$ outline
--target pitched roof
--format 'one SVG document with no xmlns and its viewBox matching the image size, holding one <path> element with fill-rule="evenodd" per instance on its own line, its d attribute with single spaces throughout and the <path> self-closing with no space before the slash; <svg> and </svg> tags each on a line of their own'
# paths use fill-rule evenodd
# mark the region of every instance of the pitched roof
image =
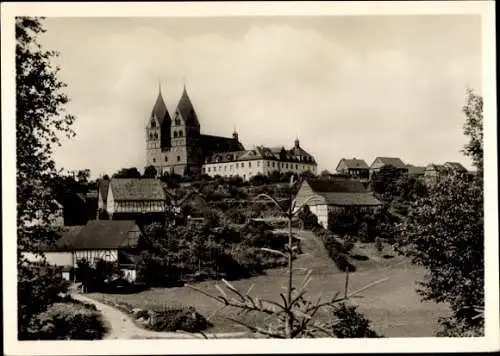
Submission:
<svg viewBox="0 0 500 356">
<path fill-rule="evenodd" d="M 307 180 L 307 182 L 313 191 L 317 194 L 323 197 L 328 205 L 336 205 L 345 206 L 349 205 L 356 206 L 376 206 L 381 205 L 381 202 L 375 198 L 372 192 L 366 189 L 362 182 L 357 180 L 336 178 L 338 179 L 331 179 L 325 180 L 321 179 L 311 180 Z"/>
<path fill-rule="evenodd" d="M 111 178 L 110 185 L 112 191 L 114 200 L 165 200 L 165 194 L 162 183 L 159 179 L 151 178 Z"/>
<path fill-rule="evenodd" d="M 368 169 L 369 167 L 365 160 L 355 158 L 349 159 L 344 158 L 339 162 L 339 166 L 342 161 L 346 166 L 348 168 Z"/>
<path fill-rule="evenodd" d="M 122 220 L 90 220 L 81 230 L 72 241 L 69 246 L 71 250 L 109 249 L 116 249 L 121 247 L 134 246 L 137 244 L 140 230 L 134 221 Z"/>
<path fill-rule="evenodd" d="M 161 91 L 159 91 L 158 96 L 152 110 L 151 116 L 157 118 L 160 124 L 161 125 L 166 118 L 170 119 L 169 113 L 165 103 L 162 96 Z"/>
<path fill-rule="evenodd" d="M 107 200 L 108 191 L 109 191 L 110 180 L 105 179 L 101 179 L 99 182 L 98 187 L 99 194 L 100 194 L 103 201 L 106 202 Z"/>
<path fill-rule="evenodd" d="M 359 180 L 349 179 L 335 178 L 330 179 L 313 179 L 307 180 L 307 182 L 313 191 L 317 193 L 366 193 L 367 191 L 363 184 Z"/>
<path fill-rule="evenodd" d="M 176 109 L 176 112 L 178 112 L 184 121 L 187 126 L 194 126 L 199 127 L 200 125 L 193 105 L 187 93 L 186 87 L 185 86 L 183 92 Z"/>
<path fill-rule="evenodd" d="M 392 166 L 396 168 L 407 168 L 407 166 L 400 158 L 394 157 L 378 157 L 373 161 L 380 160 L 384 165 L 388 166 Z"/>
<path fill-rule="evenodd" d="M 447 162 L 443 164 L 445 165 L 444 166 L 448 167 L 453 170 L 459 172 L 465 172 L 467 171 L 465 167 L 461 164 L 457 162 Z"/>
<path fill-rule="evenodd" d="M 325 193 L 321 194 L 325 199 L 328 205 L 353 206 L 377 206 L 382 204 L 378 199 L 374 197 L 373 193 L 369 192 L 363 193 Z"/>
<path fill-rule="evenodd" d="M 427 171 L 435 170 L 435 171 L 440 173 L 444 173 L 448 172 L 449 169 L 446 166 L 442 165 L 434 164 L 430 164 L 424 169 Z"/>
<path fill-rule="evenodd" d="M 202 151 L 209 155 L 216 153 L 236 152 L 240 151 L 244 151 L 244 146 L 236 139 L 210 135 L 200 135 Z"/>
<path fill-rule="evenodd" d="M 64 251 L 69 249 L 77 238 L 78 234 L 80 233 L 84 226 L 80 224 L 80 226 L 64 226 L 60 232 L 60 238 L 56 241 L 54 245 L 47 246 L 41 247 L 41 250 L 45 252 L 51 252 Z"/>
<path fill-rule="evenodd" d="M 416 166 L 408 165 L 408 171 L 409 175 L 422 175 L 425 173 L 426 167 L 420 166 Z"/>
</svg>

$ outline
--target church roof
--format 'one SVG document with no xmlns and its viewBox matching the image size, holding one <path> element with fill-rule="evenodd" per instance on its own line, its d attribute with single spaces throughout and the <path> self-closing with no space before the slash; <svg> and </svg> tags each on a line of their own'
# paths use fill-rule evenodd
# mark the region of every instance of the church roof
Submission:
<svg viewBox="0 0 500 356">
<path fill-rule="evenodd" d="M 201 146 L 203 151 L 208 155 L 218 152 L 230 152 L 243 151 L 244 149 L 243 145 L 236 139 L 217 136 L 207 135 L 201 135 Z"/>
<path fill-rule="evenodd" d="M 184 89 L 176 110 L 184 121 L 186 126 L 194 126 L 199 127 L 200 125 L 193 105 L 187 93 L 186 86 Z"/>
<path fill-rule="evenodd" d="M 170 119 L 170 117 L 165 103 L 160 90 L 158 94 L 158 96 L 152 110 L 151 116 L 153 117 L 153 116 L 157 118 L 160 124 L 161 125 L 166 118 Z"/>
</svg>

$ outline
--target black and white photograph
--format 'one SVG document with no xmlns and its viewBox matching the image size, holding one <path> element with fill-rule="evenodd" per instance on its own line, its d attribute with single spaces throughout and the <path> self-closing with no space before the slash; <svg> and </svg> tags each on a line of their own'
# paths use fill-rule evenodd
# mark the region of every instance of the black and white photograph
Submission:
<svg viewBox="0 0 500 356">
<path fill-rule="evenodd" d="M 495 38 L 494 1 L 356 2 L 247 2 L 83 3 L 2 3 L 2 148 L 4 321 L 7 355 L 208 353 L 475 351 L 492 351 L 500 348 L 499 304 Z"/>
</svg>

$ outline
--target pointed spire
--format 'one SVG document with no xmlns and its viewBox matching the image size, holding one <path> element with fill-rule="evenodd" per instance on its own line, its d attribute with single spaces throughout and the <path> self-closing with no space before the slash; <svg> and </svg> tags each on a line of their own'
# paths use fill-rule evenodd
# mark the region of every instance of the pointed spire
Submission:
<svg viewBox="0 0 500 356">
<path fill-rule="evenodd" d="M 152 110 L 151 116 L 156 116 L 160 123 L 161 124 L 165 118 L 169 116 L 168 111 L 166 105 L 162 96 L 161 87 L 161 82 L 159 79 L 158 84 L 158 95 Z"/>
<path fill-rule="evenodd" d="M 298 137 L 298 136 L 297 134 L 294 142 L 294 144 L 295 148 L 299 148 L 300 145 L 298 144 L 300 143 Z"/>
</svg>

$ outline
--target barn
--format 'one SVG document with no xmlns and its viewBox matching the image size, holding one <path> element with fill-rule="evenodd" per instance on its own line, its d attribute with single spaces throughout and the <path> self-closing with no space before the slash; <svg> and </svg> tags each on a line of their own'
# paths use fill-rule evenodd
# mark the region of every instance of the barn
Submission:
<svg viewBox="0 0 500 356">
<path fill-rule="evenodd" d="M 328 216 L 330 212 L 337 212 L 348 209 L 355 209 L 359 211 L 373 211 L 380 207 L 382 204 L 373 194 L 370 190 L 366 189 L 362 182 L 353 179 L 345 178 L 332 178 L 328 179 L 313 179 L 303 181 L 296 196 L 296 206 L 299 208 L 304 205 L 308 205 L 312 213 L 318 217 L 318 221 L 323 227 L 328 228 Z"/>
<path fill-rule="evenodd" d="M 92 266 L 100 259 L 110 262 L 118 262 L 124 271 L 129 280 L 135 280 L 135 270 L 129 261 L 128 257 L 124 263 L 124 256 L 129 256 L 137 245 L 140 235 L 140 229 L 134 221 L 120 220 L 90 220 L 86 225 L 82 226 L 63 227 L 61 233 L 61 237 L 54 245 L 42 247 L 42 251 L 48 263 L 55 266 L 62 267 L 63 271 L 63 278 L 70 279 L 69 273 L 70 269 L 77 266 L 78 260 L 86 259 Z M 33 254 L 26 254 L 27 259 L 33 262 L 40 260 L 40 257 Z"/>
</svg>

